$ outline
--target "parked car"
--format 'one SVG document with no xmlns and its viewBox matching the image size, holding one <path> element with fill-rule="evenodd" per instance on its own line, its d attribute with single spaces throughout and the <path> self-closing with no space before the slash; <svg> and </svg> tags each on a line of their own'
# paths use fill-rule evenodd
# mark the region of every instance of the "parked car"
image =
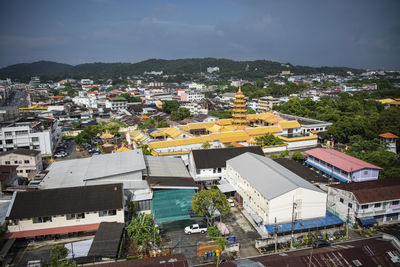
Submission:
<svg viewBox="0 0 400 267">
<path fill-rule="evenodd" d="M 313 247 L 314 248 L 319 248 L 326 247 L 331 245 L 328 241 L 324 240 L 316 240 L 315 242 L 314 240 Z"/>
<path fill-rule="evenodd" d="M 227 200 L 232 208 L 233 207 L 235 206 L 235 205 L 233 200 L 231 199 L 227 199 Z"/>
<path fill-rule="evenodd" d="M 185 227 L 184 232 L 185 230 L 185 234 L 189 234 L 189 235 L 193 233 L 202 233 L 202 234 L 206 232 L 207 232 L 207 227 L 205 226 L 199 226 L 199 224 L 193 224 L 193 225 Z"/>
</svg>

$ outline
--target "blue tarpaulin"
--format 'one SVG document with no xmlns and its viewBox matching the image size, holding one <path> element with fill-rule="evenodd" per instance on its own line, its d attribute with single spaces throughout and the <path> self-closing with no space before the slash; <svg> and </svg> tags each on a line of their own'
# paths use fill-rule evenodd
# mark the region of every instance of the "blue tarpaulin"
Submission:
<svg viewBox="0 0 400 267">
<path fill-rule="evenodd" d="M 312 219 L 297 221 L 295 221 L 294 226 L 294 231 L 301 230 L 306 230 L 316 228 L 320 228 L 328 226 L 340 225 L 344 223 L 344 221 L 338 217 L 328 212 L 326 212 L 326 216 L 321 218 Z M 292 224 L 293 223 L 289 222 L 287 223 L 277 224 L 277 233 L 281 233 L 290 232 L 292 231 Z M 271 234 L 271 235 L 275 233 L 275 227 L 272 223 L 272 225 L 265 225 L 266 228 L 269 234 Z"/>
<path fill-rule="evenodd" d="M 359 218 L 359 220 L 363 226 L 367 226 L 377 224 L 377 222 L 374 217 L 370 216 L 369 217 Z"/>
</svg>

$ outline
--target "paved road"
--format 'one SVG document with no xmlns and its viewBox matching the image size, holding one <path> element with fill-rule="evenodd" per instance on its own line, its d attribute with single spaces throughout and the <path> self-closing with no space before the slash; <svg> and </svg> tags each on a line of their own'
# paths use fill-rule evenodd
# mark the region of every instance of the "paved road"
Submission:
<svg viewBox="0 0 400 267">
<path fill-rule="evenodd" d="M 184 228 L 192 224 L 199 223 L 199 221 L 193 220 L 183 220 L 169 223 L 165 223 L 161 225 L 161 229 L 166 231 L 166 235 L 171 239 L 171 244 L 174 249 L 173 253 L 183 253 L 188 261 L 190 266 L 198 263 L 196 254 L 197 252 L 197 243 L 201 241 L 208 241 L 207 234 L 194 234 L 188 235 L 184 234 Z"/>
<path fill-rule="evenodd" d="M 252 256 L 261 255 L 255 247 L 255 239 L 260 238 L 260 236 L 253 228 L 243 215 L 236 205 L 235 207 L 231 207 L 231 213 L 224 218 L 223 222 L 226 224 L 231 233 L 230 236 L 236 236 L 237 240 L 240 245 L 240 249 L 239 254 L 241 258 Z"/>
</svg>

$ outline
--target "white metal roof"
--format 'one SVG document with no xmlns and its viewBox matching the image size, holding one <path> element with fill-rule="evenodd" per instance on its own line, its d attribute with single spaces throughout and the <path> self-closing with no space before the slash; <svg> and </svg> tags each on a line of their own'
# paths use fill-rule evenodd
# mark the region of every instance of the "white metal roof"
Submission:
<svg viewBox="0 0 400 267">
<path fill-rule="evenodd" d="M 163 157 L 149 156 L 145 156 L 145 161 L 148 168 L 149 176 L 173 177 L 191 177 L 185 165 L 183 160 L 181 158 Z"/>
<path fill-rule="evenodd" d="M 313 185 L 269 158 L 252 153 L 247 152 L 227 161 L 227 165 L 229 165 L 236 171 L 264 196 L 266 199 L 270 200 L 298 188 L 303 188 L 323 193 L 323 191 Z"/>
</svg>

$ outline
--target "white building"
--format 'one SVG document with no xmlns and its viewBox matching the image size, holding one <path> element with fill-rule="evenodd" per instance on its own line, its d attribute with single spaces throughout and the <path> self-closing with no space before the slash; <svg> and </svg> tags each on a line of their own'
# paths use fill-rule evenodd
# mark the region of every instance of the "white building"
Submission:
<svg viewBox="0 0 400 267">
<path fill-rule="evenodd" d="M 349 219 L 350 223 L 354 223 L 357 222 L 365 226 L 377 223 L 381 224 L 388 223 L 398 223 L 400 219 L 400 179 L 385 179 L 356 183 L 342 183 L 328 186 L 328 198 L 327 209 L 336 214 L 344 220 Z"/>
<path fill-rule="evenodd" d="M 189 155 L 189 163 L 188 167 L 191 175 L 197 183 L 204 182 L 210 184 L 214 183 L 220 180 L 225 175 L 226 171 L 226 161 L 237 156 L 247 152 L 255 153 L 259 155 L 263 155 L 262 147 L 256 146 L 251 147 L 224 148 L 208 149 L 204 149 L 192 150 Z"/>
<path fill-rule="evenodd" d="M 396 142 L 399 137 L 389 132 L 382 134 L 379 135 L 382 144 L 383 143 L 385 146 L 387 151 L 395 153 L 397 153 L 397 151 Z"/>
<path fill-rule="evenodd" d="M 18 176 L 29 178 L 33 178 L 36 174 L 43 169 L 42 157 L 40 151 L 36 150 L 20 149 L 16 149 L 0 153 L 0 165 L 18 165 L 17 172 Z"/>
<path fill-rule="evenodd" d="M 10 124 L 3 124 L 0 130 L 0 151 L 6 151 L 21 148 L 39 150 L 42 155 L 52 155 L 53 150 L 60 134 L 60 128 L 59 130 L 57 120 L 53 119 L 36 118 L 22 121 L 21 120 Z"/>
<path fill-rule="evenodd" d="M 257 224 L 274 224 L 276 219 L 276 223 L 290 222 L 293 218 L 293 213 L 296 220 L 302 220 L 322 217 L 326 217 L 326 193 L 316 187 L 269 158 L 248 152 L 227 161 L 226 173 L 225 178 L 236 190 L 236 197 Z"/>
<path fill-rule="evenodd" d="M 199 101 L 205 98 L 205 94 L 198 91 L 188 91 L 188 90 L 183 93 L 180 94 L 180 100 L 182 101 L 186 101 L 190 102 Z"/>
<path fill-rule="evenodd" d="M 6 217 L 8 224 L 8 230 L 6 233 L 6 238 L 26 238 L 47 235 L 61 235 L 76 232 L 84 232 L 97 230 L 101 222 L 115 222 L 124 223 L 124 209 L 123 188 L 122 184 L 110 184 L 103 185 L 76 187 L 44 190 L 15 192 L 11 201 Z"/>
<path fill-rule="evenodd" d="M 189 103 L 184 103 L 179 106 L 182 107 L 183 107 L 188 109 L 192 115 L 204 114 L 208 114 L 208 109 L 203 107 L 203 105 L 201 103 L 197 102 L 187 102 Z"/>
<path fill-rule="evenodd" d="M 220 71 L 219 67 L 208 67 L 207 70 L 208 73 L 219 72 Z"/>
<path fill-rule="evenodd" d="M 82 84 L 80 85 L 92 85 L 94 83 L 93 80 L 89 79 L 81 79 L 80 83 Z"/>
<path fill-rule="evenodd" d="M 106 100 L 105 105 L 106 108 L 110 108 L 113 111 L 118 111 L 123 109 L 127 109 L 127 106 L 128 102 L 125 98 L 121 97 L 117 97 L 113 98 L 110 98 Z"/>
<path fill-rule="evenodd" d="M 269 97 L 261 97 L 258 101 L 258 112 L 266 112 L 272 110 L 274 105 L 278 105 L 282 102 L 277 98 Z"/>
</svg>

